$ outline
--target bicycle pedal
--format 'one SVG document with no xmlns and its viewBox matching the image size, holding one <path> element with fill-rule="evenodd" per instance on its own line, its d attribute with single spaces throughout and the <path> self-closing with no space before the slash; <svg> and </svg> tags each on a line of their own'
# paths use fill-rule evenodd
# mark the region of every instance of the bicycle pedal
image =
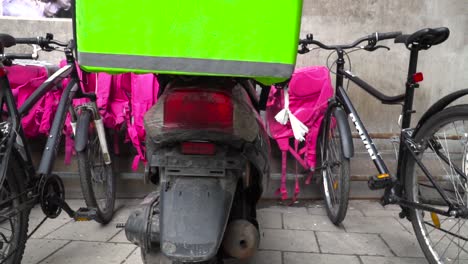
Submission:
<svg viewBox="0 0 468 264">
<path fill-rule="evenodd" d="M 368 187 L 372 190 L 384 189 L 392 184 L 392 179 L 390 175 L 388 174 L 381 174 L 379 175 L 371 176 L 371 177 L 368 181 Z"/>
<path fill-rule="evenodd" d="M 73 218 L 74 218 L 75 221 L 90 221 L 96 219 L 97 215 L 97 210 L 94 208 L 79 208 L 75 213 Z"/>
</svg>

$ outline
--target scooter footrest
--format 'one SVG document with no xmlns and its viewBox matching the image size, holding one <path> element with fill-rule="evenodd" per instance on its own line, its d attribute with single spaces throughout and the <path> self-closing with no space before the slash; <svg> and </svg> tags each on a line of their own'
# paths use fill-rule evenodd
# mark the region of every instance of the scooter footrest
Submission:
<svg viewBox="0 0 468 264">
<path fill-rule="evenodd" d="M 392 179 L 390 175 L 386 174 L 383 174 L 379 175 L 371 176 L 371 177 L 368 181 L 368 187 L 372 190 L 384 189 L 392 184 Z"/>
<path fill-rule="evenodd" d="M 75 221 L 90 221 L 96 219 L 97 215 L 97 209 L 95 208 L 79 208 L 75 213 L 73 218 L 74 218 Z"/>
</svg>

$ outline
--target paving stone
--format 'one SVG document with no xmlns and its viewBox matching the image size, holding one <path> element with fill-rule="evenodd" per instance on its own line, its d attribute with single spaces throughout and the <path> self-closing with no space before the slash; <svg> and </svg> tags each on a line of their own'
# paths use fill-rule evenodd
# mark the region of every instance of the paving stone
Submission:
<svg viewBox="0 0 468 264">
<path fill-rule="evenodd" d="M 345 254 L 373 255 L 382 256 L 392 256 L 392 254 L 388 248 L 379 236 L 375 234 L 342 233 L 338 232 L 317 232 L 318 242 L 322 253 Z"/>
<path fill-rule="evenodd" d="M 365 256 L 361 256 L 361 261 L 362 259 L 363 264 L 426 264 L 428 263 L 426 259 L 422 258 L 409 258 L 389 257 L 383 257 Z"/>
<path fill-rule="evenodd" d="M 398 217 L 398 211 L 390 210 L 364 210 L 362 211 L 365 217 L 366 216 L 371 216 L 369 217 L 375 216 L 379 216 L 394 217 Z"/>
<path fill-rule="evenodd" d="M 115 207 L 114 215 L 112 221 L 116 222 L 125 223 L 127 222 L 128 217 L 136 207 L 135 205 L 121 205 Z"/>
<path fill-rule="evenodd" d="M 39 262 L 47 257 L 66 244 L 70 242 L 65 240 L 57 240 L 35 239 L 29 239 L 27 242 L 25 251 L 22 263 L 27 264 L 35 264 Z"/>
<path fill-rule="evenodd" d="M 276 228 L 281 229 L 282 227 L 282 217 L 281 213 L 276 212 L 264 211 L 259 211 L 257 214 L 257 219 L 261 228 Z"/>
<path fill-rule="evenodd" d="M 401 219 L 398 217 L 396 217 L 397 221 L 404 227 L 406 231 L 412 234 L 414 234 L 414 230 L 411 222 L 405 218 L 406 219 Z"/>
<path fill-rule="evenodd" d="M 351 209 L 358 209 L 364 212 L 370 210 L 370 211 L 375 210 L 385 210 L 385 209 L 381 204 L 376 201 L 362 200 L 350 200 L 349 203 L 348 207 Z"/>
<path fill-rule="evenodd" d="M 95 222 L 91 221 L 92 222 L 71 222 L 65 225 L 47 236 L 45 238 L 54 239 L 79 240 L 82 241 L 107 241 L 119 232 L 120 230 L 115 227 L 115 223 L 110 223 L 105 226 Z"/>
<path fill-rule="evenodd" d="M 381 234 L 382 237 L 395 254 L 400 257 L 424 257 L 424 255 L 420 248 L 420 247 L 415 235 L 411 234 L 407 232 L 396 232 L 394 233 L 387 233 Z"/>
<path fill-rule="evenodd" d="M 248 263 L 251 264 L 280 264 L 282 263 L 282 259 L 281 252 L 279 251 L 262 251 L 262 250 L 257 252 L 255 256 L 251 259 L 250 259 Z"/>
<path fill-rule="evenodd" d="M 314 204 L 308 207 L 307 209 L 309 213 L 309 214 L 316 215 L 325 215 L 326 217 L 327 213 L 326 209 L 323 204 L 323 203 L 319 204 Z M 362 212 L 360 210 L 353 208 L 348 208 L 346 216 L 364 216 Z"/>
<path fill-rule="evenodd" d="M 336 226 L 331 222 L 327 216 L 315 215 L 302 215 L 286 214 L 283 216 L 284 224 L 284 228 L 287 229 L 308 230 L 323 231 L 343 232 L 345 231 L 343 227 Z"/>
<path fill-rule="evenodd" d="M 319 252 L 315 236 L 313 231 L 282 230 L 278 229 L 262 229 L 261 232 L 261 240 L 259 248 L 266 250 L 282 250 L 286 251 L 307 252 Z"/>
<path fill-rule="evenodd" d="M 393 217 L 370 217 L 348 216 L 343 223 L 343 224 L 347 232 L 366 233 L 379 233 L 405 231 L 404 227 Z"/>
<path fill-rule="evenodd" d="M 386 210 L 395 211 L 399 213 L 401 211 L 401 207 L 399 205 L 393 204 L 388 205 L 384 206 L 385 211 Z"/>
<path fill-rule="evenodd" d="M 91 263 L 96 264 L 121 263 L 136 247 L 132 245 L 126 244 L 107 243 L 91 242 L 74 241 L 58 251 L 41 263 L 58 264 L 66 264 Z"/>
<path fill-rule="evenodd" d="M 280 264 L 282 263 L 282 259 L 281 252 L 279 251 L 267 251 L 261 250 L 257 252 L 253 258 L 246 262 L 241 262 L 238 260 L 228 259 L 224 260 L 223 264 L 241 264 L 239 263 L 246 264 Z"/>
<path fill-rule="evenodd" d="M 143 264 L 142 258 L 141 257 L 141 253 L 139 248 L 136 248 L 133 252 L 122 264 Z"/>
<path fill-rule="evenodd" d="M 288 214 L 297 214 L 304 215 L 308 214 L 307 209 L 306 207 L 301 207 L 287 206 L 276 205 L 272 206 L 260 208 L 257 210 L 260 212 L 266 211 L 267 212 L 274 212 Z"/>
<path fill-rule="evenodd" d="M 284 264 L 302 264 L 306 263 L 321 264 L 339 263 L 354 264 L 361 264 L 357 256 L 353 256 L 324 254 L 300 253 L 292 252 L 284 252 Z"/>
<path fill-rule="evenodd" d="M 55 219 L 47 219 L 32 236 L 32 238 L 42 238 L 55 231 L 68 224 L 72 222 L 73 220 L 69 218 L 65 219 L 62 219 L 59 218 Z M 35 227 L 44 219 L 40 218 L 36 218 L 30 217 L 29 220 L 29 228 L 28 232 L 32 232 Z"/>
<path fill-rule="evenodd" d="M 109 241 L 109 242 L 124 243 L 131 243 L 127 238 L 125 234 L 125 230 L 124 229 L 120 229 L 122 230 L 110 240 Z"/>
</svg>

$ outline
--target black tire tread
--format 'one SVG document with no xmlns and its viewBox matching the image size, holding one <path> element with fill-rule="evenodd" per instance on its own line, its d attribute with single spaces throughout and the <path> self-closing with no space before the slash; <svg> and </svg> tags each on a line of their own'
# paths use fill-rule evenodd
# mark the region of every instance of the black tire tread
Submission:
<svg viewBox="0 0 468 264">
<path fill-rule="evenodd" d="M 20 213 L 19 220 L 20 221 L 19 228 L 20 228 L 18 238 L 19 236 L 18 242 L 16 246 L 17 250 L 13 258 L 11 258 L 5 263 L 12 264 L 21 263 L 26 245 L 27 241 L 29 222 L 30 207 Z M 25 190 L 25 183 L 23 182 L 26 178 L 25 173 L 14 154 L 10 159 L 7 178 L 5 179 L 14 193 L 23 193 Z M 18 202 L 21 203 L 26 200 L 24 196 L 20 196 Z"/>
<path fill-rule="evenodd" d="M 341 194 L 340 194 L 342 201 L 339 205 L 339 208 L 337 214 L 334 214 L 328 204 L 324 196 L 324 202 L 328 217 L 333 224 L 338 225 L 345 219 L 347 211 L 349 199 L 350 181 L 350 159 L 345 157 L 342 149 L 340 152 L 341 156 L 341 162 L 342 170 L 340 182 L 341 184 L 340 188 Z M 317 144 L 317 164 L 321 164 L 322 160 L 321 159 L 322 154 L 320 145 L 321 140 L 323 140 L 323 133 L 324 129 L 322 129 L 325 124 L 326 119 L 330 120 L 332 116 L 334 111 L 332 109 L 323 120 L 320 132 L 318 137 Z M 323 195 L 325 193 L 324 188 L 324 184 L 322 177 L 322 171 L 317 169 L 318 174 L 316 174 L 321 181 L 320 187 Z M 340 128 L 340 123 L 337 121 L 338 131 L 341 135 L 343 129 Z"/>
</svg>

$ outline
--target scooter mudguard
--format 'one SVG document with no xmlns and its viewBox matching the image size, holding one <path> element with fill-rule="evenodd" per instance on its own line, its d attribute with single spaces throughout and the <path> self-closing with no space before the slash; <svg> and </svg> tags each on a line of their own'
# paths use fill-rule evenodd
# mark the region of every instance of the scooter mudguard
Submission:
<svg viewBox="0 0 468 264">
<path fill-rule="evenodd" d="M 174 261 L 187 262 L 196 262 L 209 260 L 215 256 L 221 243 L 231 208 L 237 185 L 237 176 L 227 174 L 222 177 L 197 177 L 181 176 L 173 177 L 162 183 L 161 192 L 160 244 L 162 253 Z"/>
</svg>

